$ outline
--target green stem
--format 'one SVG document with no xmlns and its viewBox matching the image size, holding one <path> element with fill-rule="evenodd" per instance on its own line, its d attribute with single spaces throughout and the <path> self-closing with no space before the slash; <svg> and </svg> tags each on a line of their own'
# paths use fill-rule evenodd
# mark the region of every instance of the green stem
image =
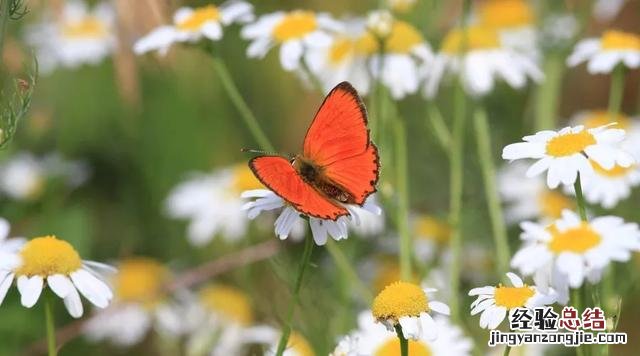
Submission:
<svg viewBox="0 0 640 356">
<path fill-rule="evenodd" d="M 571 305 L 577 309 L 578 313 L 578 315 L 581 315 L 582 309 L 582 290 L 583 289 L 580 288 L 576 289 L 571 289 L 570 292 Z M 576 354 L 579 356 L 583 356 L 584 354 L 584 347 L 577 347 L 576 350 Z"/>
<path fill-rule="evenodd" d="M 491 146 L 491 140 L 486 109 L 480 102 L 476 107 L 474 115 L 475 130 L 478 147 L 478 156 L 484 180 L 485 194 L 488 206 L 489 212 L 497 254 L 497 271 L 500 276 L 504 276 L 509 270 L 509 251 L 507 231 L 505 223 L 501 204 L 497 188 L 496 177 L 496 173 L 492 157 Z"/>
<path fill-rule="evenodd" d="M 0 0 L 0 66 L 2 63 L 2 56 L 4 45 L 4 40 L 6 35 L 6 31 L 9 20 L 9 11 L 12 0 Z"/>
<path fill-rule="evenodd" d="M 409 226 L 409 208 L 408 177 L 406 135 L 406 131 L 402 121 L 396 116 L 395 125 L 395 157 L 396 171 L 396 185 L 398 196 L 397 221 L 398 225 L 398 231 L 400 236 L 399 243 L 399 252 L 401 278 L 405 281 L 412 281 L 412 244 Z"/>
<path fill-rule="evenodd" d="M 438 142 L 444 150 L 448 153 L 450 149 L 451 141 L 451 134 L 444 120 L 440 111 L 434 102 L 427 102 L 428 119 L 430 124 L 434 135 Z"/>
<path fill-rule="evenodd" d="M 289 306 L 287 317 L 284 324 L 281 337 L 278 344 L 276 355 L 278 356 L 282 356 L 287 346 L 291 330 L 291 325 L 293 318 L 295 307 L 299 301 L 299 295 L 305 272 L 309 264 L 310 258 L 313 250 L 314 244 L 313 238 L 310 236 L 305 237 L 305 244 L 302 259 L 300 263 L 297 277 L 295 283 L 293 293 L 293 299 Z"/>
<path fill-rule="evenodd" d="M 213 59 L 214 68 L 223 87 L 227 93 L 234 106 L 235 106 L 244 122 L 261 149 L 268 151 L 273 151 L 274 149 L 258 122 L 258 121 L 239 91 L 231 76 L 227 67 L 222 59 L 218 56 L 214 54 Z"/>
<path fill-rule="evenodd" d="M 624 90 L 624 78 L 625 72 L 623 64 L 618 64 L 614 69 L 611 75 L 611 84 L 609 96 L 608 110 L 611 120 L 617 120 L 617 116 L 620 114 Z"/>
<path fill-rule="evenodd" d="M 587 217 L 586 213 L 585 202 L 582 189 L 580 173 L 578 173 L 574 186 L 579 213 L 582 221 L 587 221 Z"/>
<path fill-rule="evenodd" d="M 327 250 L 340 270 L 342 274 L 346 275 L 347 279 L 351 282 L 351 284 L 365 300 L 367 304 L 371 304 L 373 297 L 370 291 L 362 282 L 352 267 L 349 261 L 343 252 L 332 239 L 329 239 L 326 245 Z"/>
<path fill-rule="evenodd" d="M 57 354 L 56 340 L 54 319 L 52 311 L 50 298 L 47 296 L 45 296 L 45 312 L 46 328 L 47 336 L 48 356 L 56 356 Z"/>
<path fill-rule="evenodd" d="M 403 356 L 407 356 L 409 355 L 408 346 L 408 340 L 404 337 L 402 329 L 399 323 L 394 326 L 400 345 L 400 355 Z"/>
<path fill-rule="evenodd" d="M 507 356 L 509 355 L 511 350 L 511 346 L 507 345 L 506 345 L 503 355 L 503 356 Z"/>
<path fill-rule="evenodd" d="M 459 301 L 457 297 L 460 293 L 461 255 L 462 239 L 461 222 L 461 218 L 463 186 L 463 159 L 466 107 L 466 96 L 463 88 L 462 83 L 457 83 L 454 95 L 454 111 L 450 166 L 450 209 L 449 222 L 452 229 L 450 244 L 451 244 L 452 258 L 450 276 L 450 287 L 452 292 L 452 296 L 450 305 L 452 317 L 456 322 L 460 317 Z"/>
<path fill-rule="evenodd" d="M 535 100 L 535 125 L 536 131 L 551 129 L 556 128 L 556 118 L 561 91 L 563 74 L 565 69 L 564 56 L 556 52 L 552 52 L 544 59 L 543 68 L 545 75 L 544 81 L 537 85 Z"/>
</svg>

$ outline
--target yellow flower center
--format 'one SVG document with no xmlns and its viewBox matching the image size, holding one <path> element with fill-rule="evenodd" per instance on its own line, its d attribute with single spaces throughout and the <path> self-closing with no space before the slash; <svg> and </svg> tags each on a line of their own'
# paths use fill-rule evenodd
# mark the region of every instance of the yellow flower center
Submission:
<svg viewBox="0 0 640 356">
<path fill-rule="evenodd" d="M 589 146 L 596 143 L 594 136 L 586 130 L 583 130 L 577 133 L 568 133 L 554 137 L 546 144 L 546 153 L 555 157 L 562 157 L 580 153 Z"/>
<path fill-rule="evenodd" d="M 623 114 L 619 114 L 615 117 L 613 117 L 606 111 L 593 111 L 586 116 L 584 120 L 584 124 L 586 128 L 594 128 L 611 124 L 616 122 L 616 124 L 611 126 L 616 128 L 627 129 L 631 123 L 629 117 Z"/>
<path fill-rule="evenodd" d="M 613 178 L 618 178 L 626 176 L 630 172 L 636 168 L 634 164 L 629 167 L 623 167 L 616 164 L 613 168 L 607 170 L 600 165 L 596 162 L 590 159 L 590 163 L 596 173 L 602 176 Z"/>
<path fill-rule="evenodd" d="M 233 167 L 233 180 L 232 184 L 234 192 L 234 196 L 242 192 L 247 190 L 258 189 L 264 188 L 264 187 L 246 164 L 238 164 Z"/>
<path fill-rule="evenodd" d="M 378 320 L 388 320 L 397 323 L 401 317 L 408 316 L 418 317 L 420 313 L 429 311 L 427 294 L 418 285 L 407 282 L 399 281 L 389 285 L 381 292 L 377 295 L 373 302 L 372 309 L 374 317 Z"/>
<path fill-rule="evenodd" d="M 220 13 L 217 7 L 213 5 L 210 5 L 202 7 L 196 9 L 191 13 L 189 17 L 183 20 L 177 24 L 177 29 L 184 31 L 195 31 L 200 29 L 206 22 L 213 21 L 219 21 L 220 17 Z"/>
<path fill-rule="evenodd" d="M 421 34 L 415 27 L 408 23 L 403 21 L 394 21 L 390 35 L 386 40 L 385 45 L 385 51 L 391 53 L 408 53 L 416 46 L 422 44 L 424 40 Z"/>
<path fill-rule="evenodd" d="M 151 305 L 156 303 L 160 300 L 162 293 L 162 289 L 170 277 L 169 271 L 161 264 L 153 259 L 141 257 L 137 257 L 122 261 L 119 266 L 118 272 L 113 281 L 117 297 L 123 301 L 144 303 Z"/>
<path fill-rule="evenodd" d="M 488 0 L 481 3 L 478 11 L 479 21 L 482 25 L 498 29 L 526 26 L 532 25 L 534 21 L 534 14 L 532 9 L 525 1 L 519 0 Z"/>
<path fill-rule="evenodd" d="M 400 343 L 398 338 L 391 338 L 376 350 L 374 354 L 376 356 L 400 356 Z M 408 354 L 412 356 L 431 356 L 432 352 L 428 345 L 421 341 L 408 340 Z"/>
<path fill-rule="evenodd" d="M 601 45 L 602 49 L 607 50 L 627 50 L 640 51 L 640 36 L 635 34 L 626 32 L 613 30 L 609 30 L 604 32 L 601 38 Z"/>
<path fill-rule="evenodd" d="M 85 16 L 84 18 L 77 21 L 69 22 L 62 25 L 62 32 L 65 37 L 81 39 L 82 38 L 101 38 L 108 35 L 108 28 L 101 20 L 93 16 Z"/>
<path fill-rule="evenodd" d="M 556 219 L 561 217 L 562 210 L 568 209 L 572 210 L 575 208 L 575 204 L 572 199 L 570 199 L 564 195 L 556 191 L 547 190 L 539 196 L 539 203 L 541 210 L 543 216 Z"/>
<path fill-rule="evenodd" d="M 236 288 L 220 285 L 210 285 L 202 289 L 199 295 L 201 303 L 212 313 L 221 314 L 225 317 L 241 325 L 249 325 L 253 320 L 253 313 L 249 299 L 246 294 Z"/>
<path fill-rule="evenodd" d="M 45 236 L 32 239 L 26 243 L 20 253 L 22 264 L 15 272 L 17 275 L 46 277 L 57 274 L 68 275 L 73 272 L 79 270 L 82 266 L 81 258 L 77 252 L 68 242 L 58 239 L 54 236 Z"/>
<path fill-rule="evenodd" d="M 505 307 L 509 309 L 519 307 L 523 307 L 525 304 L 535 293 L 534 289 L 530 287 L 525 284 L 523 287 L 508 287 L 500 285 L 496 287 L 495 292 L 495 299 L 496 305 Z"/>
<path fill-rule="evenodd" d="M 328 60 L 330 64 L 334 65 L 338 65 L 349 59 L 357 50 L 357 41 L 344 37 L 340 38 L 336 38 L 332 44 L 329 50 L 328 55 Z"/>
<path fill-rule="evenodd" d="M 472 26 L 463 31 L 460 29 L 454 29 L 447 34 L 444 39 L 441 46 L 441 51 L 453 55 L 475 50 L 482 50 L 499 48 L 500 44 L 498 34 L 495 30 L 488 27 Z"/>
<path fill-rule="evenodd" d="M 417 236 L 426 239 L 431 240 L 435 242 L 440 245 L 444 245 L 448 244 L 450 237 L 451 233 L 451 229 L 449 225 L 429 216 L 421 216 L 416 219 L 415 224 L 415 232 Z"/>
<path fill-rule="evenodd" d="M 569 229 L 563 232 L 561 232 L 553 225 L 548 228 L 548 231 L 552 234 L 552 238 L 548 243 L 548 248 L 552 251 L 557 254 L 564 252 L 583 253 L 596 246 L 600 243 L 601 239 L 600 235 L 596 232 L 586 223 L 582 223 L 580 226 Z"/>
<path fill-rule="evenodd" d="M 294 351 L 297 356 L 314 356 L 316 355 L 308 341 L 304 337 L 298 333 L 292 332 L 289 339 L 287 346 L 293 351 Z"/>
<path fill-rule="evenodd" d="M 309 11 L 293 11 L 285 16 L 275 27 L 273 30 L 273 36 L 275 40 L 281 43 L 293 39 L 298 39 L 316 30 L 318 26 L 316 18 L 314 13 Z"/>
</svg>

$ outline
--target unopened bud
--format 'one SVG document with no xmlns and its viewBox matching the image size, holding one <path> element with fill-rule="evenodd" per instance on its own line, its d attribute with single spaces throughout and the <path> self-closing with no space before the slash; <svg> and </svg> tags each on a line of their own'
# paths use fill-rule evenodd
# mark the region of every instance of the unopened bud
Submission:
<svg viewBox="0 0 640 356">
<path fill-rule="evenodd" d="M 387 10 L 377 10 L 369 13 L 367 20 L 367 28 L 375 35 L 380 38 L 385 38 L 389 36 L 391 32 L 394 20 L 392 14 Z"/>
</svg>

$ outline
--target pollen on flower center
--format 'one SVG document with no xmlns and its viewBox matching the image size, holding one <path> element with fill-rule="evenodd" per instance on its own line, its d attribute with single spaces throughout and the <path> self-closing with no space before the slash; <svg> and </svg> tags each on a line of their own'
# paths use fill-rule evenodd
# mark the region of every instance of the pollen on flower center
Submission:
<svg viewBox="0 0 640 356">
<path fill-rule="evenodd" d="M 534 289 L 526 285 L 522 287 L 508 287 L 500 285 L 495 289 L 495 301 L 496 305 L 505 307 L 509 309 L 519 307 L 523 307 L 525 304 L 535 293 Z"/>
<path fill-rule="evenodd" d="M 607 50 L 629 50 L 640 51 L 640 36 L 635 34 L 621 31 L 610 30 L 603 33 L 601 40 L 601 45 L 602 49 Z"/>
<path fill-rule="evenodd" d="M 582 223 L 580 226 L 571 228 L 562 232 L 553 225 L 547 229 L 552 234 L 552 238 L 548 243 L 548 248 L 553 252 L 558 254 L 564 252 L 583 253 L 599 244 L 601 240 L 600 235 L 596 232 L 586 223 Z"/>
<path fill-rule="evenodd" d="M 250 302 L 245 293 L 235 288 L 221 285 L 212 285 L 203 288 L 199 294 L 200 300 L 204 307 L 214 313 L 222 314 L 231 320 L 243 325 L 249 325 L 253 320 L 253 313 Z"/>
<path fill-rule="evenodd" d="M 421 44 L 423 41 L 423 37 L 417 29 L 408 23 L 403 21 L 394 21 L 390 35 L 385 42 L 385 52 L 392 53 L 408 53 L 417 45 Z"/>
<path fill-rule="evenodd" d="M 615 128 L 627 129 L 630 125 L 630 121 L 627 115 L 619 114 L 614 117 L 605 111 L 595 111 L 590 113 L 584 120 L 584 124 L 586 128 L 594 128 L 602 126 L 609 125 L 614 123 L 616 124 L 611 126 Z"/>
<path fill-rule="evenodd" d="M 200 29 L 206 22 L 211 21 L 218 21 L 220 18 L 220 13 L 217 7 L 213 5 L 210 5 L 195 9 L 190 15 L 190 16 L 177 24 L 178 29 L 185 31 L 194 31 Z"/>
<path fill-rule="evenodd" d="M 570 199 L 564 195 L 556 191 L 548 190 L 541 194 L 538 198 L 541 211 L 543 216 L 554 218 L 560 218 L 563 210 L 568 209 L 572 210 L 575 206 L 574 202 Z"/>
<path fill-rule="evenodd" d="M 383 344 L 375 351 L 374 356 L 400 356 L 400 344 L 398 338 L 392 338 Z M 432 352 L 429 346 L 423 342 L 419 341 L 409 340 L 408 343 L 408 354 L 414 356 L 431 356 Z"/>
<path fill-rule="evenodd" d="M 532 10 L 526 2 L 521 0 L 489 0 L 481 3 L 478 13 L 479 17 L 479 22 L 483 25 L 498 29 L 503 28 L 527 26 L 532 24 L 534 20 L 534 15 Z"/>
<path fill-rule="evenodd" d="M 446 53 L 454 55 L 462 52 L 466 52 L 476 50 L 490 49 L 499 48 L 500 46 L 498 34 L 495 30 L 487 27 L 473 26 L 474 27 L 469 27 L 464 31 L 457 29 L 451 31 L 447 34 L 442 43 L 441 50 Z"/>
<path fill-rule="evenodd" d="M 234 166 L 232 170 L 233 180 L 232 184 L 233 188 L 234 198 L 240 193 L 247 190 L 258 189 L 264 188 L 263 186 L 246 164 L 239 164 Z"/>
<path fill-rule="evenodd" d="M 613 178 L 617 178 L 626 176 L 632 170 L 636 169 L 635 164 L 628 167 L 623 167 L 618 165 L 614 165 L 614 167 L 608 170 L 603 167 L 593 160 L 589 160 L 591 165 L 596 173 L 602 176 Z"/>
<path fill-rule="evenodd" d="M 15 273 L 18 275 L 24 275 L 29 277 L 37 275 L 43 277 L 45 277 L 57 274 L 67 275 L 81 268 L 82 264 L 81 258 L 77 252 L 68 242 L 58 239 L 54 236 L 47 236 L 35 238 L 26 243 L 20 253 L 22 264 Z"/>
<path fill-rule="evenodd" d="M 374 317 L 378 320 L 390 320 L 396 323 L 403 317 L 407 316 L 418 317 L 421 313 L 429 311 L 428 300 L 426 293 L 416 284 L 399 281 L 385 287 L 385 289 L 377 295 L 373 302 L 372 310 Z"/>
<path fill-rule="evenodd" d="M 548 154 L 555 157 L 560 157 L 569 156 L 584 151 L 587 147 L 596 143 L 595 137 L 591 133 L 586 130 L 583 130 L 577 133 L 569 133 L 557 136 L 553 138 L 547 143 L 546 148 L 547 155 Z"/>
<path fill-rule="evenodd" d="M 62 32 L 65 37 L 74 38 L 100 38 L 106 36 L 108 33 L 107 27 L 105 25 L 101 20 L 93 16 L 87 16 L 82 19 L 78 21 L 69 22 L 64 24 L 62 28 Z"/>
<path fill-rule="evenodd" d="M 119 265 L 118 272 L 114 280 L 114 285 L 117 297 L 122 301 L 137 302 L 151 304 L 156 303 L 162 293 L 162 287 L 168 280 L 170 275 L 167 269 L 155 260 L 149 258 L 139 257 L 135 257 L 124 261 Z"/>
<path fill-rule="evenodd" d="M 284 42 L 288 40 L 301 38 L 307 34 L 317 30 L 317 21 L 314 13 L 309 11 L 295 11 L 286 15 L 273 30 L 273 37 L 279 42 Z"/>
</svg>

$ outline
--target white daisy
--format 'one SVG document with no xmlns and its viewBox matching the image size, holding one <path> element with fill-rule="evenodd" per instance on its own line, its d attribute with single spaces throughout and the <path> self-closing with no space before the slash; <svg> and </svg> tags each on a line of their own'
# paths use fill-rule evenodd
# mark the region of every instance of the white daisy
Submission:
<svg viewBox="0 0 640 356">
<path fill-rule="evenodd" d="M 220 356 L 241 354 L 242 349 L 250 342 L 244 336 L 254 321 L 254 314 L 249 297 L 246 293 L 234 287 L 218 284 L 212 284 L 201 288 L 195 297 L 190 298 L 186 313 L 176 315 L 178 319 L 184 318 L 185 314 L 191 315 L 192 326 L 186 339 L 186 347 L 190 354 L 203 354 L 208 353 L 213 356 Z"/>
<path fill-rule="evenodd" d="M 89 174 L 89 170 L 85 163 L 81 161 L 68 161 L 64 159 L 57 153 L 52 153 L 39 158 L 27 152 L 21 152 L 12 157 L 7 161 L 0 165 L 0 190 L 9 197 L 16 200 L 25 201 L 31 201 L 40 197 L 46 188 L 47 179 L 61 179 L 70 188 L 74 188 L 85 182 L 88 178 Z"/>
<path fill-rule="evenodd" d="M 441 81 L 448 72 L 460 76 L 466 90 L 470 95 L 479 96 L 487 94 L 493 90 L 496 80 L 504 80 L 511 88 L 522 89 L 530 78 L 533 82 L 540 82 L 544 75 L 535 62 L 527 56 L 502 45 L 496 30 L 488 27 L 472 26 L 463 31 L 459 29 L 452 30 L 443 40 L 440 52 L 436 56 L 434 62 L 422 69 L 426 78 L 424 92 L 427 97 L 431 98 L 436 95 Z"/>
<path fill-rule="evenodd" d="M 547 295 L 543 294 L 534 286 L 529 286 L 523 283 L 522 279 L 512 272 L 508 272 L 507 275 L 513 287 L 508 287 L 501 284 L 497 286 L 488 286 L 476 288 L 469 291 L 469 296 L 479 296 L 471 305 L 471 315 L 475 315 L 482 312 L 480 319 L 480 328 L 495 329 L 502 323 L 507 314 L 516 308 L 532 308 L 551 304 L 555 302 L 555 295 L 551 293 Z"/>
<path fill-rule="evenodd" d="M 599 204 L 603 207 L 609 209 L 614 208 L 620 201 L 630 197 L 632 188 L 637 187 L 640 183 L 640 168 L 636 162 L 629 167 L 623 167 L 616 165 L 610 169 L 605 169 L 593 160 L 589 160 L 593 168 L 593 173 L 584 177 L 582 186 L 585 199 L 592 204 Z M 573 188 L 567 187 L 573 195 L 574 193 Z"/>
<path fill-rule="evenodd" d="M 305 51 L 305 60 L 312 74 L 317 77 L 323 88 L 327 92 L 343 81 L 348 81 L 356 88 L 361 95 L 366 95 L 370 89 L 371 76 L 368 70 L 368 61 L 372 54 L 367 47 L 367 33 L 364 19 L 354 18 L 343 21 L 343 25 L 339 31 L 332 35 L 330 42 L 323 46 L 315 46 Z"/>
<path fill-rule="evenodd" d="M 114 296 L 106 283 L 101 280 L 95 269 L 112 270 L 109 266 L 95 262 L 81 260 L 75 249 L 68 243 L 53 236 L 46 236 L 32 239 L 24 244 L 21 248 L 7 259 L 0 260 L 0 304 L 4 299 L 14 279 L 17 279 L 17 288 L 21 295 L 21 303 L 24 307 L 31 308 L 36 304 L 45 286 L 49 287 L 56 295 L 63 299 L 66 307 L 70 315 L 76 319 L 83 315 L 83 307 L 80 297 L 80 293 L 94 305 L 100 308 L 106 308 Z"/>
<path fill-rule="evenodd" d="M 330 356 L 394 356 L 399 354 L 400 346 L 398 338 L 383 326 L 375 321 L 370 311 L 362 311 L 358 318 L 358 329 L 341 339 L 337 347 Z M 409 355 L 471 355 L 473 344 L 472 340 L 463 333 L 462 329 L 450 323 L 448 318 L 438 316 L 434 318 L 438 331 L 438 337 L 434 340 L 423 337 L 408 342 Z"/>
<path fill-rule="evenodd" d="M 417 340 L 424 338 L 428 340 L 435 340 L 438 336 L 438 330 L 437 325 L 431 314 L 433 312 L 445 315 L 449 315 L 450 311 L 448 306 L 441 302 L 429 300 L 427 293 L 432 293 L 436 291 L 435 289 L 423 289 L 418 285 L 408 282 L 398 281 L 387 286 L 375 298 L 372 305 L 372 313 L 377 322 L 381 322 L 390 332 L 395 332 L 395 326 L 400 325 L 404 336 L 408 339 Z"/>
<path fill-rule="evenodd" d="M 241 197 L 248 199 L 255 199 L 243 205 L 242 209 L 247 211 L 249 219 L 255 219 L 262 211 L 280 210 L 281 212 L 275 223 L 275 234 L 282 240 L 287 239 L 294 229 L 299 229 L 300 223 L 303 222 L 302 214 L 289 205 L 272 191 L 264 189 L 259 189 L 255 190 L 249 190 L 242 193 Z M 350 213 L 346 216 L 341 216 L 336 220 L 328 220 L 311 217 L 308 218 L 313 237 L 317 245 L 325 245 L 329 236 L 337 241 L 348 238 L 348 228 L 351 223 L 357 226 L 363 223 L 371 224 L 371 218 L 364 221 L 361 220 L 361 215 L 368 214 L 381 215 L 382 211 L 373 198 L 369 197 L 362 206 L 347 204 L 342 204 Z"/>
<path fill-rule="evenodd" d="M 494 29 L 498 32 L 502 46 L 509 48 L 526 55 L 530 58 L 535 59 L 539 57 L 538 40 L 538 32 L 536 28 L 536 20 L 533 8 L 525 0 L 489 0 L 478 3 L 477 20 L 479 25 Z"/>
<path fill-rule="evenodd" d="M 625 134 L 624 130 L 612 128 L 605 126 L 590 129 L 586 129 L 582 126 L 562 128 L 559 132 L 548 130 L 539 132 L 534 135 L 522 137 L 525 142 L 510 144 L 503 149 L 502 158 L 508 160 L 514 160 L 526 158 L 539 159 L 526 172 L 527 177 L 533 177 L 547 171 L 547 184 L 549 188 L 554 189 L 561 183 L 565 185 L 571 185 L 576 181 L 577 175 L 586 176 L 592 173 L 593 169 L 588 159 L 591 159 L 607 170 L 617 165 L 624 167 L 630 167 L 634 162 L 633 157 L 617 147 L 624 138 Z"/>
<path fill-rule="evenodd" d="M 288 12 L 280 11 L 261 16 L 256 22 L 246 25 L 241 32 L 242 37 L 251 41 L 246 54 L 251 58 L 263 58 L 273 46 L 280 45 L 280 61 L 283 68 L 289 72 L 300 68 L 300 61 L 307 50 L 314 47 L 323 47 L 331 44 L 331 34 L 341 29 L 340 23 L 334 20 L 327 14 L 301 10 L 297 10 Z"/>
<path fill-rule="evenodd" d="M 595 128 L 600 126 L 609 125 L 614 128 L 624 129 L 625 133 L 625 138 L 619 145 L 620 148 L 633 155 L 637 162 L 640 162 L 640 118 L 636 117 L 630 117 L 621 113 L 614 117 L 605 110 L 590 110 L 578 112 L 572 116 L 570 122 L 573 125 L 583 125 L 587 128 Z"/>
<path fill-rule="evenodd" d="M 97 341 L 106 340 L 118 346 L 128 347 L 141 342 L 151 329 L 161 330 L 168 334 L 167 330 L 176 330 L 175 326 L 171 326 L 163 315 L 167 315 L 172 307 L 169 303 L 168 297 L 163 289 L 170 280 L 171 275 L 169 270 L 154 259 L 143 257 L 130 257 L 118 263 L 118 272 L 111 277 L 111 283 L 114 288 L 114 303 L 106 309 L 96 311 L 83 326 L 83 332 L 90 340 Z"/>
<path fill-rule="evenodd" d="M 391 96 L 395 99 L 401 99 L 407 95 L 418 91 L 421 78 L 420 68 L 431 66 L 434 57 L 430 46 L 423 37 L 419 30 L 407 22 L 393 19 L 388 35 L 377 39 L 374 33 L 382 29 L 370 29 L 361 44 L 364 51 L 373 55 L 369 64 L 369 68 L 374 78 L 381 81 L 389 90 Z M 383 44 L 383 53 L 380 53 L 380 40 Z"/>
<path fill-rule="evenodd" d="M 590 74 L 609 73 L 619 64 L 634 69 L 640 67 L 640 36 L 636 34 L 613 30 L 609 30 L 604 32 L 600 38 L 591 38 L 583 40 L 577 43 L 572 53 L 567 59 L 567 63 L 571 68 L 587 61 L 587 69 Z"/>
<path fill-rule="evenodd" d="M 531 178 L 526 178 L 526 172 L 530 166 L 524 162 L 513 162 L 513 163 L 505 165 L 499 170 L 497 179 L 499 192 L 505 204 L 505 218 L 508 223 L 512 224 L 531 219 L 545 221 L 552 221 L 560 217 L 563 209 L 575 209 L 575 201 L 570 197 L 565 195 L 559 190 L 552 190 L 548 188 L 543 178 L 539 176 Z"/>
<path fill-rule="evenodd" d="M 136 41 L 133 48 L 135 53 L 141 54 L 157 50 L 161 55 L 165 55 L 172 44 L 177 43 L 195 43 L 204 38 L 213 41 L 221 40 L 223 33 L 222 26 L 228 26 L 234 23 L 245 23 L 254 19 L 253 6 L 245 1 L 237 0 L 231 0 L 219 6 L 211 4 L 196 8 L 182 7 L 177 10 L 173 17 L 173 24 L 161 26 L 155 29 L 148 34 Z"/>
<path fill-rule="evenodd" d="M 451 232 L 450 226 L 445 222 L 432 216 L 421 214 L 413 217 L 411 221 L 412 229 L 414 238 L 413 247 L 417 259 L 424 262 L 430 262 L 441 252 L 448 249 Z M 397 246 L 397 241 L 393 243 Z"/>
<path fill-rule="evenodd" d="M 35 47 L 40 71 L 47 74 L 59 66 L 70 68 L 75 68 L 84 64 L 97 64 L 112 53 L 116 46 L 115 31 L 115 11 L 108 2 L 101 2 L 92 9 L 88 9 L 85 2 L 76 0 L 65 1 L 61 14 L 55 14 L 48 12 L 42 22 L 27 29 L 27 41 Z"/>
<path fill-rule="evenodd" d="M 585 277 L 592 283 L 598 282 L 604 269 L 613 261 L 625 262 L 631 258 L 632 252 L 640 250 L 640 231 L 636 223 L 625 223 L 622 218 L 612 216 L 598 217 L 586 222 L 581 221 L 577 214 L 565 209 L 561 218 L 551 225 L 546 226 L 530 222 L 520 224 L 524 232 L 520 235 L 525 244 L 515 254 L 511 262 L 512 267 L 519 269 L 524 275 L 533 275 L 537 286 L 544 292 L 551 286 L 559 293 L 559 303 L 567 303 L 569 287 L 578 289 L 583 283 Z"/>
<path fill-rule="evenodd" d="M 168 215 L 173 218 L 189 220 L 187 235 L 188 239 L 193 245 L 201 246 L 211 241 L 218 233 L 230 241 L 236 241 L 245 235 L 249 222 L 245 214 L 242 210 L 243 202 L 239 195 L 245 190 L 263 187 L 244 163 L 234 166 L 217 170 L 207 175 L 199 174 L 173 188 L 166 201 L 166 210 Z"/>
</svg>

